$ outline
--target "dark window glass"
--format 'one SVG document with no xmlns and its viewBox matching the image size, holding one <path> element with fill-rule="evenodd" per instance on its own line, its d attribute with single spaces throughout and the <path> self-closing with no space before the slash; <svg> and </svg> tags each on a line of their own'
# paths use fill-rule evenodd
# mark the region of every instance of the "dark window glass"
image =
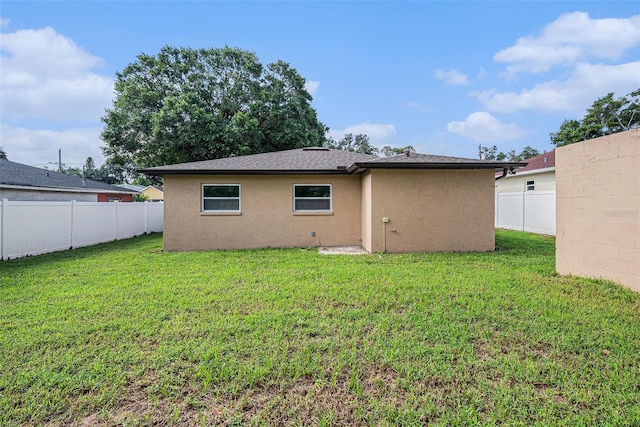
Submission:
<svg viewBox="0 0 640 427">
<path fill-rule="evenodd" d="M 234 185 L 232 186 L 213 186 L 206 185 L 208 186 L 204 186 L 204 197 L 239 197 L 239 186 Z"/>
<path fill-rule="evenodd" d="M 329 198 L 331 195 L 331 190 L 330 186 L 295 186 L 295 197 L 312 197 L 317 198 L 324 197 Z"/>
</svg>

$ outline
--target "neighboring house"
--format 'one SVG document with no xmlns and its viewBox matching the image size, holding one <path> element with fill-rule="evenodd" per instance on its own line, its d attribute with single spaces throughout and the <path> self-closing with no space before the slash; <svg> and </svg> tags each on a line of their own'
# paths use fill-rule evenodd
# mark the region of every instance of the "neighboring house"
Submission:
<svg viewBox="0 0 640 427">
<path fill-rule="evenodd" d="M 480 160 L 412 153 L 385 158 L 351 152 L 314 147 L 149 168 L 140 172 L 164 177 L 164 250 L 173 251 L 280 247 L 333 246 L 360 245 L 370 252 L 474 251 L 494 251 L 494 178 L 496 170 L 522 166 L 523 163 Z"/>
<path fill-rule="evenodd" d="M 518 169 L 513 173 L 508 173 L 505 177 L 500 179 L 495 182 L 496 193 L 514 192 L 523 191 L 555 191 L 555 150 L 524 160 L 528 165 Z"/>
<path fill-rule="evenodd" d="M 76 176 L 56 172 L 9 161 L 4 159 L 0 159 L 0 199 L 6 199 L 12 201 L 67 201 L 71 200 L 101 202 L 113 201 L 132 202 L 134 191 Z"/>
<path fill-rule="evenodd" d="M 164 198 L 163 187 L 159 186 L 147 186 L 141 190 L 141 193 L 146 196 L 149 200 L 150 201 L 162 201 Z"/>
<path fill-rule="evenodd" d="M 634 129 L 557 148 L 557 215 L 556 266 L 558 273 L 603 278 L 615 281 L 633 290 L 640 292 L 640 129 Z"/>
<path fill-rule="evenodd" d="M 499 228 L 514 229 L 543 234 L 554 235 L 556 222 L 555 215 L 555 150 L 524 160 L 527 166 L 505 174 L 496 174 L 495 190 L 496 204 L 495 226 Z"/>
</svg>

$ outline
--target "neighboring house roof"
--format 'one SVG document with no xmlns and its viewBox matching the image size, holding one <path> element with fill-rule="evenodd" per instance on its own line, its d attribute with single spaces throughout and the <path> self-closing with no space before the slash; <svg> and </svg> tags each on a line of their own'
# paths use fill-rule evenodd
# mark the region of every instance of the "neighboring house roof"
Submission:
<svg viewBox="0 0 640 427">
<path fill-rule="evenodd" d="M 517 169 L 516 173 L 521 175 L 524 174 L 529 174 L 536 173 L 547 172 L 555 170 L 555 150 L 553 150 L 525 160 L 523 161 L 527 163 L 527 166 Z"/>
<path fill-rule="evenodd" d="M 171 165 L 143 169 L 139 171 L 152 175 L 177 174 L 296 174 L 340 174 L 359 173 L 371 168 L 438 169 L 499 169 L 523 166 L 526 163 L 493 161 L 444 156 L 438 156 L 415 153 L 403 154 L 397 156 L 382 158 L 376 156 L 340 150 L 336 150 L 318 147 L 308 147 L 283 151 Z"/>
<path fill-rule="evenodd" d="M 135 192 L 119 187 L 73 175 L 65 174 L 38 168 L 10 161 L 4 159 L 0 159 L 0 186 L 21 187 L 27 189 L 46 189 L 72 191 L 111 193 L 123 193 L 130 194 Z"/>
<path fill-rule="evenodd" d="M 126 184 L 117 184 L 116 186 L 129 190 L 135 191 L 136 192 L 140 192 L 146 188 L 145 186 L 139 185 L 128 184 L 124 183 Z"/>
<path fill-rule="evenodd" d="M 518 173 L 531 171 L 541 169 L 551 168 L 551 167 L 555 168 L 555 150 L 545 153 L 539 155 L 526 160 L 527 166 L 517 170 Z"/>
</svg>

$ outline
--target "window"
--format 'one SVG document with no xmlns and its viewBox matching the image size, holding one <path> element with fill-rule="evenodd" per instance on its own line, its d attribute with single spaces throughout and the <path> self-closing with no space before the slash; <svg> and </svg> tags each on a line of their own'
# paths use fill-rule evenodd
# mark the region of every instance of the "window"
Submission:
<svg viewBox="0 0 640 427">
<path fill-rule="evenodd" d="M 201 208 L 203 212 L 240 212 L 240 184 L 202 184 L 202 206 Z"/>
<path fill-rule="evenodd" d="M 533 180 L 527 180 L 526 183 L 526 191 L 531 191 L 535 190 L 535 181 Z"/>
<path fill-rule="evenodd" d="M 330 184 L 326 185 L 310 184 L 294 184 L 294 193 L 293 208 L 294 212 L 330 212 L 332 209 L 332 188 Z"/>
</svg>

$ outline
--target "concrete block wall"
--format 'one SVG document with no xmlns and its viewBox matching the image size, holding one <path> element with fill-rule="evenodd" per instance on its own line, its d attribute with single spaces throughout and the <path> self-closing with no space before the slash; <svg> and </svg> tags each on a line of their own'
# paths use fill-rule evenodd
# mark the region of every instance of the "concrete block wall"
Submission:
<svg viewBox="0 0 640 427">
<path fill-rule="evenodd" d="M 636 129 L 562 147 L 556 150 L 556 268 L 558 273 L 609 279 L 640 292 L 640 131 Z"/>
</svg>

